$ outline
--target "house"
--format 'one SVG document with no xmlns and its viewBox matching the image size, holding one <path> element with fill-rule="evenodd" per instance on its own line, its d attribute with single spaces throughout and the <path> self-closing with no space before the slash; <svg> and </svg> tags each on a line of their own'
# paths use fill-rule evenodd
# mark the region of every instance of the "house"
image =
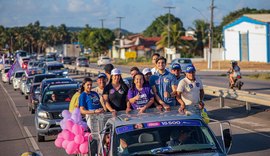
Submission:
<svg viewBox="0 0 270 156">
<path fill-rule="evenodd" d="M 270 29 L 269 25 L 270 23 L 270 14 L 244 14 L 243 16 L 223 27 L 224 42 L 225 54 L 225 60 L 251 61 L 264 62 L 270 63 L 270 33 L 269 35 Z"/>
<path fill-rule="evenodd" d="M 124 36 L 120 39 L 115 40 L 113 44 L 111 55 L 112 58 L 116 58 L 127 59 L 127 54 L 131 52 L 131 53 L 135 53 L 136 57 L 135 58 L 143 57 L 150 58 L 152 54 L 153 53 L 157 51 L 156 48 L 156 42 L 157 42 L 162 38 L 158 37 L 145 37 L 141 34 L 134 34 L 136 35 L 132 35 L 124 37 Z"/>
</svg>

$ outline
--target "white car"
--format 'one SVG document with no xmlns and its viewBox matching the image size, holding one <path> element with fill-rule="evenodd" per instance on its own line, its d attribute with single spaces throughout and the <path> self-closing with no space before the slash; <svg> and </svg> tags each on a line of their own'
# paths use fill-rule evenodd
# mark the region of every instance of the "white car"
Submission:
<svg viewBox="0 0 270 156">
<path fill-rule="evenodd" d="M 98 66 L 106 65 L 107 64 L 111 64 L 112 62 L 112 61 L 109 57 L 105 56 L 101 56 L 97 62 Z"/>
<path fill-rule="evenodd" d="M 27 79 L 26 75 L 23 75 L 20 80 L 20 86 L 19 87 L 22 95 L 24 95 L 24 92 L 26 84 L 26 77 Z"/>
<path fill-rule="evenodd" d="M 4 68 L 1 72 L 2 77 L 2 81 L 5 83 L 9 81 L 8 76 L 8 72 L 10 68 L 11 67 L 8 67 Z"/>
<path fill-rule="evenodd" d="M 20 88 L 20 83 L 21 77 L 26 73 L 22 70 L 18 71 L 17 71 L 14 73 L 12 81 L 13 87 L 15 91 Z"/>
</svg>

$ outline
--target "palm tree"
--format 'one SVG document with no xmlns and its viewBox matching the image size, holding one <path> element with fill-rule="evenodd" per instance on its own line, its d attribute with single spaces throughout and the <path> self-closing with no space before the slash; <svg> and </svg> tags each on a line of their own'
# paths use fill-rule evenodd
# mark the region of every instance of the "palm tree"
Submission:
<svg viewBox="0 0 270 156">
<path fill-rule="evenodd" d="M 195 50 L 198 51 L 200 56 L 204 55 L 203 54 L 203 50 L 205 45 L 208 45 L 209 42 L 208 37 L 209 27 L 209 23 L 208 23 L 203 20 L 196 19 L 193 23 L 195 27 L 196 36 L 197 38 L 197 42 L 195 44 Z"/>
</svg>

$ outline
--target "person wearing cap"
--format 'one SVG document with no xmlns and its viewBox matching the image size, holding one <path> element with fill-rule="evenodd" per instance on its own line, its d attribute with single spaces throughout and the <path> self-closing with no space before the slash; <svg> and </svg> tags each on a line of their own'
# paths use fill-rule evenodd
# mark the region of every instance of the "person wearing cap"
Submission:
<svg viewBox="0 0 270 156">
<path fill-rule="evenodd" d="M 108 80 L 110 80 L 111 72 L 114 68 L 115 67 L 111 64 L 106 64 L 104 67 L 104 71 L 106 75 Z"/>
<path fill-rule="evenodd" d="M 116 68 L 111 71 L 111 75 L 109 83 L 105 87 L 103 92 L 103 96 L 106 108 L 115 115 L 116 115 L 117 111 L 126 110 L 128 101 L 127 99 L 128 87 L 124 82 L 121 76 L 121 71 L 118 69 Z"/>
<path fill-rule="evenodd" d="M 144 76 L 146 83 L 147 84 L 149 84 L 150 76 L 151 78 L 152 74 L 151 69 L 147 68 L 144 68 L 142 72 Z"/>
<path fill-rule="evenodd" d="M 131 88 L 128 91 L 128 98 L 129 102 L 134 110 L 138 110 L 138 113 L 142 113 L 154 103 L 154 94 L 151 88 L 146 82 L 142 73 L 138 73 L 134 75 L 134 76 Z M 130 105 L 127 105 L 127 110 L 131 110 Z"/>
<path fill-rule="evenodd" d="M 160 109 L 160 104 L 166 111 L 170 110 L 170 106 L 174 106 L 176 105 L 176 101 L 175 96 L 176 98 L 176 92 L 177 84 L 175 76 L 168 71 L 165 67 L 166 67 L 166 58 L 162 57 L 159 57 L 156 61 L 158 72 L 150 77 L 150 85 L 152 88 L 154 92 L 156 101 L 159 105 L 158 109 Z"/>
<path fill-rule="evenodd" d="M 107 77 L 105 73 L 99 73 L 97 79 L 97 87 L 96 87 L 91 90 L 97 92 L 100 98 L 100 102 L 103 107 L 105 111 L 107 110 L 105 105 L 104 100 L 102 95 L 105 87 L 107 83 Z"/>
<path fill-rule="evenodd" d="M 177 80 L 177 86 L 178 84 L 180 81 L 180 80 L 184 78 L 184 77 L 181 76 L 181 70 L 182 72 L 180 64 L 176 63 L 175 63 L 173 64 L 172 64 L 171 68 L 171 72 L 174 76 L 175 74 L 175 76 Z"/>
<path fill-rule="evenodd" d="M 182 111 L 188 110 L 193 112 L 199 115 L 200 113 L 201 115 L 200 110 L 204 108 L 204 103 L 202 102 L 204 95 L 203 84 L 199 77 L 195 75 L 196 70 L 194 66 L 193 65 L 189 65 L 186 67 L 186 71 L 185 73 L 186 77 L 179 82 L 177 89 L 178 97 L 177 99 L 178 101 L 181 105 L 179 109 L 179 112 L 184 112 Z"/>
</svg>

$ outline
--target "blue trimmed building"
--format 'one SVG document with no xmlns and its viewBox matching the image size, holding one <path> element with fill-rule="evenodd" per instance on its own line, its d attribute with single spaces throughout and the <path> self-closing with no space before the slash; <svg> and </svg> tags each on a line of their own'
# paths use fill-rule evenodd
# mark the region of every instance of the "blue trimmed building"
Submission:
<svg viewBox="0 0 270 156">
<path fill-rule="evenodd" d="M 223 27 L 224 44 L 225 52 L 225 59 L 228 60 L 249 61 L 264 62 L 270 63 L 270 14 L 246 14 L 229 24 Z"/>
</svg>

